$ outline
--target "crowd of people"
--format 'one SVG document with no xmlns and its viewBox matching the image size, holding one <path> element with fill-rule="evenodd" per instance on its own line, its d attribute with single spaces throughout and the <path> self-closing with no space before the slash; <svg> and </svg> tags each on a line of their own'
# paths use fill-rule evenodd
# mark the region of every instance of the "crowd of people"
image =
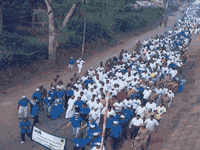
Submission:
<svg viewBox="0 0 200 150">
<path fill-rule="evenodd" d="M 104 121 L 104 115 L 107 115 L 105 135 L 105 141 L 109 138 L 112 142 L 112 149 L 116 150 L 118 144 L 121 140 L 129 138 L 133 140 L 132 149 L 137 150 L 146 150 L 151 139 L 152 132 L 157 132 L 160 121 L 174 99 L 176 93 L 182 91 L 186 82 L 183 78 L 181 69 L 186 62 L 188 57 L 187 53 L 187 49 L 191 41 L 191 36 L 193 32 L 198 33 L 198 24 L 194 18 L 196 14 L 189 8 L 184 15 L 175 25 L 173 30 L 165 31 L 164 35 L 157 35 L 149 39 L 145 39 L 142 43 L 138 41 L 132 53 L 123 48 L 118 57 L 114 55 L 113 57 L 106 61 L 105 66 L 101 61 L 99 67 L 95 69 L 91 67 L 81 78 L 78 75 L 83 67 L 84 61 L 81 59 L 75 62 L 71 56 L 69 63 L 70 72 L 73 68 L 73 66 L 76 62 L 79 70 L 70 80 L 66 87 L 63 85 L 63 81 L 58 74 L 51 84 L 49 92 L 41 84 L 32 95 L 32 100 L 28 100 L 26 96 L 22 96 L 18 103 L 19 119 L 22 119 L 22 112 L 25 112 L 23 120 L 20 123 L 22 143 L 25 141 L 25 132 L 31 138 L 30 127 L 31 123 L 28 119 L 28 104 L 30 104 L 30 113 L 33 120 L 33 125 L 39 122 L 39 117 L 40 111 L 45 111 L 50 119 L 57 119 L 66 111 L 65 118 L 71 119 L 68 126 L 72 126 L 73 134 L 77 137 L 72 140 L 75 150 L 84 150 L 86 145 L 90 145 L 92 150 L 100 150 L 102 142 L 102 128 Z M 86 127 L 86 135 L 81 131 Z M 107 146 L 103 144 L 103 149 Z"/>
</svg>

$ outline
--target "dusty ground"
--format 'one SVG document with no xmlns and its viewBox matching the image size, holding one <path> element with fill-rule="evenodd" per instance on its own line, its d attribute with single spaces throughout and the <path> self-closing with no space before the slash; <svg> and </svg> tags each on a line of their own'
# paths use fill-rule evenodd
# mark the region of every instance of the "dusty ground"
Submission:
<svg viewBox="0 0 200 150">
<path fill-rule="evenodd" d="M 0 124 L 1 128 L 0 140 L 1 148 L 2 150 L 9 149 L 34 149 L 41 150 L 46 148 L 36 143 L 27 140 L 25 144 L 20 144 L 20 130 L 18 127 L 18 122 L 19 124 L 17 109 L 16 109 L 18 98 L 19 100 L 23 94 L 30 98 L 36 87 L 43 83 L 44 87 L 49 90 L 50 82 L 56 74 L 60 74 L 64 80 L 64 84 L 66 84 L 72 74 L 68 72 L 64 67 L 56 73 L 52 71 L 57 71 L 57 69 L 46 72 L 37 72 L 38 76 L 30 80 L 25 84 L 18 84 L 15 86 L 7 89 L 5 85 L 2 89 L 6 89 L 0 94 L 1 100 L 0 104 L 1 111 L 0 116 L 1 120 Z M 199 61 L 198 59 L 194 59 L 193 57 L 198 54 L 197 48 L 191 48 L 192 44 L 190 47 L 191 49 L 190 58 L 187 63 L 184 72 L 185 77 L 189 81 L 184 90 L 184 92 L 177 94 L 175 99 L 170 108 L 161 122 L 158 133 L 152 136 L 152 141 L 148 149 L 155 150 L 160 150 L 163 144 L 169 137 L 169 136 L 178 123 L 179 120 L 186 110 L 186 107 L 189 111 L 191 106 L 195 104 L 195 98 L 190 98 L 195 94 L 189 94 L 194 86 L 194 82 L 193 78 L 199 74 L 195 70 Z M 145 38 L 149 38 L 157 33 L 161 35 L 166 28 L 162 27 L 158 27 L 152 30 L 144 31 L 140 35 L 123 38 L 123 44 L 112 47 L 105 50 L 105 51 L 94 54 L 90 59 L 85 60 L 86 63 L 84 67 L 83 72 L 91 67 L 97 67 L 100 61 L 106 62 L 105 61 L 114 55 L 118 55 L 122 48 L 132 51 L 132 49 L 135 45 L 135 40 L 144 40 Z M 71 129 L 65 127 L 69 120 L 62 118 L 55 120 L 51 120 L 46 118 L 45 114 L 41 114 L 40 119 L 42 123 L 37 126 L 47 132 L 65 138 L 72 139 L 73 137 L 70 132 L 70 135 L 66 135 L 66 132 Z M 126 140 L 118 149 L 130 149 L 130 141 Z M 177 14 L 174 18 L 169 18 L 168 25 L 169 29 L 175 22 L 177 18 L 181 14 Z M 190 65 L 194 63 L 188 63 L 191 61 L 196 62 L 192 69 Z M 67 145 L 68 149 L 70 149 L 72 145 L 70 141 Z M 1 76 L 2 78 L 7 79 L 7 76 Z M 15 77 L 12 82 L 19 79 Z M 109 145 L 105 148 L 110 150 Z M 3 94 L 4 91 L 8 94 Z M 36 72 L 33 71 L 32 74 Z M 196 50 L 196 53 L 193 51 Z"/>
</svg>

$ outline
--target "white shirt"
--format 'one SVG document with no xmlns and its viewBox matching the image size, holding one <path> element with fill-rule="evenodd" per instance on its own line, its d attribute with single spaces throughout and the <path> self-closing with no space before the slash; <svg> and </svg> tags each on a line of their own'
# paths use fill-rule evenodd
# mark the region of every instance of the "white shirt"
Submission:
<svg viewBox="0 0 200 150">
<path fill-rule="evenodd" d="M 123 101 L 124 106 L 125 110 L 129 104 L 130 105 L 132 106 L 133 105 L 133 101 L 131 100 L 127 101 L 129 100 L 125 99 Z"/>
<path fill-rule="evenodd" d="M 98 110 L 96 112 L 94 110 L 92 110 L 90 112 L 89 115 L 91 115 L 93 119 L 94 118 L 94 121 L 95 119 L 100 120 L 100 112 Z M 98 118 L 99 117 L 99 118 Z M 97 118 L 98 118 L 98 119 Z"/>
<path fill-rule="evenodd" d="M 146 107 L 143 107 L 143 108 L 140 106 L 138 106 L 136 110 L 136 115 L 140 115 L 141 118 L 144 118 L 145 110 L 146 112 Z"/>
<path fill-rule="evenodd" d="M 88 70 L 88 72 L 89 76 L 93 77 L 95 73 L 95 71 L 94 70 L 90 71 L 92 70 Z"/>
<path fill-rule="evenodd" d="M 134 99 L 133 102 L 133 107 L 131 108 L 136 109 L 137 109 L 137 108 L 141 103 L 142 102 L 138 99 L 139 100 Z"/>
<path fill-rule="evenodd" d="M 162 114 L 167 111 L 166 110 L 166 109 L 163 105 L 162 107 L 158 106 L 156 109 L 158 114 Z"/>
<path fill-rule="evenodd" d="M 95 104 L 97 104 L 95 100 L 92 102 L 90 99 L 87 103 L 87 104 L 91 111 L 93 107 L 97 105 Z"/>
<path fill-rule="evenodd" d="M 144 99 L 148 99 L 151 93 L 151 90 L 147 90 L 145 89 L 143 93 L 144 95 Z"/>
<path fill-rule="evenodd" d="M 83 63 L 86 63 L 82 60 L 78 60 L 76 61 L 77 65 L 83 65 Z"/>
<path fill-rule="evenodd" d="M 123 106 L 124 106 L 123 103 L 124 102 L 117 103 L 119 102 L 116 102 L 112 105 L 116 108 L 114 109 L 121 111 Z"/>
<path fill-rule="evenodd" d="M 113 109 L 112 107 L 111 110 L 112 111 L 108 111 L 107 116 L 108 118 L 111 113 L 113 116 L 116 116 L 116 114 L 114 110 Z M 105 108 L 107 107 L 104 107 L 101 114 L 103 114 L 104 116 L 105 112 Z"/>
<path fill-rule="evenodd" d="M 95 106 L 98 107 L 98 111 L 102 112 L 101 111 L 102 107 L 103 109 L 103 105 L 100 101 L 98 105 L 96 102 Z"/>
<path fill-rule="evenodd" d="M 130 129 L 132 125 L 137 126 L 141 126 L 139 125 L 143 124 L 143 120 L 144 119 L 140 118 L 138 120 L 135 118 L 133 118 L 130 123 L 129 127 Z"/>
<path fill-rule="evenodd" d="M 84 103 L 87 102 L 88 99 L 87 99 L 86 95 L 83 95 L 81 98 L 81 99 Z"/>
<path fill-rule="evenodd" d="M 150 131 L 154 131 L 154 127 L 159 125 L 158 121 L 155 119 L 151 120 L 150 118 L 145 120 L 146 128 L 150 129 Z"/>
<path fill-rule="evenodd" d="M 153 113 L 156 109 L 156 104 L 154 102 L 151 104 L 148 102 L 145 107 L 146 107 L 146 110 L 147 112 L 149 108 L 151 108 Z"/>
</svg>

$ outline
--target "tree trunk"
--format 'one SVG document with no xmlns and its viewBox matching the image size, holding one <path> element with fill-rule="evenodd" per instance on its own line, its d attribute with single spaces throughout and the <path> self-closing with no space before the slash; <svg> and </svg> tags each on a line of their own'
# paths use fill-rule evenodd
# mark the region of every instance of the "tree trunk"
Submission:
<svg viewBox="0 0 200 150">
<path fill-rule="evenodd" d="M 69 20 L 73 13 L 76 7 L 79 3 L 78 2 L 74 2 L 71 8 L 67 14 L 64 20 L 63 19 L 62 28 L 65 27 L 65 26 Z"/>
<path fill-rule="evenodd" d="M 54 20 L 54 13 L 50 3 L 53 1 L 51 0 L 45 0 L 46 6 L 47 4 L 47 8 L 49 23 L 49 51 L 48 49 L 49 55 L 49 59 L 48 57 L 49 61 L 50 61 L 54 63 L 56 62 L 56 53 L 58 44 L 57 41 L 56 32 Z"/>
</svg>

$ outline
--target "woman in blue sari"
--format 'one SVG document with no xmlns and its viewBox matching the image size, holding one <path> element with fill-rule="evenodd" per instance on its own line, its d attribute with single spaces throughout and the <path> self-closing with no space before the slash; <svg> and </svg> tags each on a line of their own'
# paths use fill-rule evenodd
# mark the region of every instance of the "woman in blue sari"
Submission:
<svg viewBox="0 0 200 150">
<path fill-rule="evenodd" d="M 62 100 L 60 99 L 56 99 L 54 103 L 53 102 L 53 107 L 51 113 L 50 113 L 51 115 L 51 119 L 55 119 L 60 118 L 58 117 L 62 114 L 60 113 L 64 113 L 64 104 Z"/>
</svg>

